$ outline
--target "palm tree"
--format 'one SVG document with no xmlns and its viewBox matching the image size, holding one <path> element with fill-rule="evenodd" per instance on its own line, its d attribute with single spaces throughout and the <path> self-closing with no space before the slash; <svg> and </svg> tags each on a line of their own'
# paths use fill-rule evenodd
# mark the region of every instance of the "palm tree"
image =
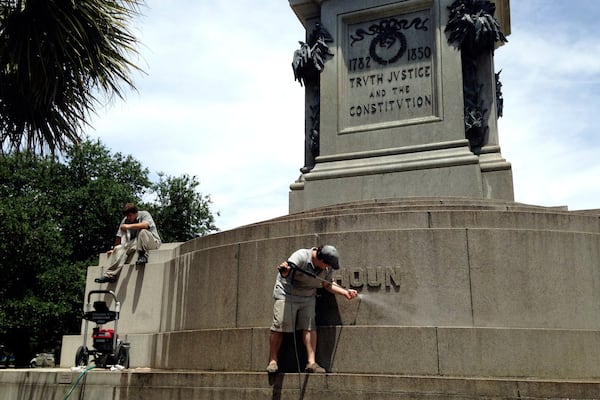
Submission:
<svg viewBox="0 0 600 400">
<path fill-rule="evenodd" d="M 128 56 L 137 54 L 136 45 L 138 40 L 129 32 L 128 25 L 132 18 L 138 15 L 143 0 L 0 0 L 0 152 L 20 151 L 49 152 L 63 151 L 70 145 L 80 142 L 83 128 L 88 125 L 89 116 L 104 99 L 124 98 L 124 88 L 136 89 L 130 73 L 140 69 L 130 61 Z"/>
</svg>

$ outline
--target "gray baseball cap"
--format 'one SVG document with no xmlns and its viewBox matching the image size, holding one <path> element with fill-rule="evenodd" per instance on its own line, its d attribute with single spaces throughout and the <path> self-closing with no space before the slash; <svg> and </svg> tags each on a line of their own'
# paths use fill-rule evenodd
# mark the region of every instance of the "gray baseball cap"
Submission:
<svg viewBox="0 0 600 400">
<path fill-rule="evenodd" d="M 329 265 L 334 269 L 339 269 L 339 254 L 337 250 L 334 246 L 328 245 L 324 245 L 321 249 L 320 253 L 321 257 L 320 257 L 325 263 Z"/>
</svg>

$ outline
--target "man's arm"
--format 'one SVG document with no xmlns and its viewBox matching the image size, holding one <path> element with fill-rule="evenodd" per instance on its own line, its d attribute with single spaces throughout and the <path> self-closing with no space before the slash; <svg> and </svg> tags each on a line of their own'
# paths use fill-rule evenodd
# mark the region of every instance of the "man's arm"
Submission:
<svg viewBox="0 0 600 400">
<path fill-rule="evenodd" d="M 117 236 L 115 240 L 115 242 L 113 246 L 107 252 L 108 255 L 112 254 L 114 247 L 115 247 L 121 244 L 121 237 L 119 236 Z"/>
<path fill-rule="evenodd" d="M 141 222 L 131 224 L 127 224 L 127 223 L 121 225 L 121 231 L 134 230 L 149 229 L 150 225 L 149 222 L 145 221 L 141 221 Z"/>
<path fill-rule="evenodd" d="M 323 287 L 329 292 L 333 294 L 335 294 L 343 296 L 349 300 L 353 299 L 353 298 L 357 297 L 358 293 L 356 290 L 352 289 L 347 289 L 341 286 L 334 282 L 328 283 L 330 282 L 323 282 Z"/>
</svg>

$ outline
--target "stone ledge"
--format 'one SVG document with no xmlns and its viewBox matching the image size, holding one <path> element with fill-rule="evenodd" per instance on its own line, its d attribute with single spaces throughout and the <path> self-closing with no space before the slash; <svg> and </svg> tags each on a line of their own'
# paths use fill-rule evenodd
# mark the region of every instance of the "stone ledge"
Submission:
<svg viewBox="0 0 600 400">
<path fill-rule="evenodd" d="M 162 400 L 166 399 L 193 400 L 223 398 L 252 400 L 294 398 L 315 399 L 319 398 L 364 400 L 381 399 L 385 400 L 425 398 L 430 399 L 554 399 L 558 398 L 591 399 L 600 397 L 600 380 L 575 381 L 571 380 L 505 379 L 458 377 L 436 377 L 359 374 L 328 374 L 318 375 L 296 374 L 280 374 L 269 376 L 265 373 L 231 372 L 179 372 L 156 370 L 134 370 L 118 372 L 95 370 L 88 372 L 75 388 L 71 398 L 79 398 L 84 395 L 86 400 Z M 35 370 L 0 370 L 0 400 L 62 399 L 81 373 L 66 369 L 39 369 Z"/>
<path fill-rule="evenodd" d="M 180 247 L 183 242 L 177 242 L 175 243 L 163 243 L 158 250 L 149 250 L 149 263 L 158 263 L 168 261 L 178 256 Z M 107 253 L 100 253 L 98 266 L 108 266 L 107 257 Z M 135 256 L 130 260 L 133 264 L 137 258 L 137 255 L 133 255 Z"/>
<path fill-rule="evenodd" d="M 209 236 L 192 240 L 183 244 L 179 249 L 182 254 L 197 250 L 229 245 L 233 243 L 248 242 L 264 238 L 276 238 L 296 235 L 300 232 L 313 232 L 321 234 L 382 228 L 389 229 L 391 223 L 396 223 L 395 228 L 466 227 L 478 227 L 516 229 L 543 229 L 600 233 L 600 221 L 595 211 L 568 211 L 564 206 L 550 207 L 531 205 L 500 200 L 482 200 L 462 198 L 416 198 L 387 199 L 346 203 L 288 215 L 248 225 L 232 230 L 216 233 Z M 434 226 L 429 225 L 429 216 L 441 223 Z"/>
<path fill-rule="evenodd" d="M 377 374 L 457 377 L 461 376 L 482 379 L 492 376 L 502 379 L 518 379 L 522 377 L 536 377 L 542 379 L 600 379 L 600 331 L 584 330 L 432 327 L 431 327 L 336 326 L 319 328 L 319 345 L 317 349 L 317 361 L 330 372 L 342 374 Z M 173 332 L 150 335 L 130 334 L 126 339 L 131 342 L 131 367 L 149 367 L 170 371 L 211 371 L 215 372 L 236 371 L 261 372 L 267 365 L 269 329 L 265 328 L 214 329 Z M 297 340 L 299 361 L 295 361 L 293 336 L 289 335 L 284 340 L 280 357 L 280 369 L 285 372 L 297 372 L 296 365 L 305 366 L 305 359 L 300 336 Z M 82 341 L 82 336 L 64 336 L 61 367 L 73 366 L 75 351 Z"/>
</svg>

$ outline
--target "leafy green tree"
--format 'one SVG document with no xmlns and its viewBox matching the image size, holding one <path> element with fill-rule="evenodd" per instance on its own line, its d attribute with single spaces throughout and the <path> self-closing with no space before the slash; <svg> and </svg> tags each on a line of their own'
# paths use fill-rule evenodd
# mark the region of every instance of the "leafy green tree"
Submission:
<svg viewBox="0 0 600 400">
<path fill-rule="evenodd" d="M 185 241 L 217 231 L 213 213 L 210 208 L 212 202 L 209 195 L 203 195 L 197 190 L 199 183 L 196 176 L 185 175 L 178 177 L 167 176 L 159 172 L 159 181 L 152 186 L 156 196 L 156 200 L 148 206 L 159 229 L 163 242 L 178 242 Z"/>
<path fill-rule="evenodd" d="M 69 148 L 66 152 L 65 161 L 65 178 L 67 182 L 61 196 L 61 206 L 63 229 L 63 234 L 73 247 L 73 251 L 70 256 L 70 261 L 79 261 L 94 257 L 106 250 L 108 244 L 113 243 L 123 204 L 128 201 L 137 202 L 150 190 L 151 183 L 148 177 L 149 171 L 130 155 L 126 156 L 120 153 L 111 153 L 99 140 L 95 142 L 88 140 L 79 145 Z"/>
<path fill-rule="evenodd" d="M 149 171 L 133 157 L 111 152 L 99 141 L 86 140 L 81 145 L 67 149 L 62 159 L 20 152 L 8 154 L 0 159 L 0 276 L 4 277 L 0 290 L 0 342 L 13 350 L 19 365 L 26 366 L 33 352 L 57 348 L 63 335 L 79 332 L 87 266 L 96 264 L 98 255 L 113 243 L 123 204 L 130 201 L 138 202 L 143 208 L 142 199 L 154 192 L 157 196 L 148 207 L 152 210 L 164 241 L 181 241 L 216 230 L 208 196 L 201 195 L 197 190 L 199 183 L 195 177 L 165 177 L 161 173 L 159 182 L 154 184 L 148 178 Z"/>
<path fill-rule="evenodd" d="M 128 57 L 136 54 L 137 41 L 128 28 L 130 21 L 138 15 L 142 0 L 0 0 L 0 150 L 7 151 L 18 149 L 41 151 L 48 149 L 52 152 L 65 149 L 71 144 L 78 143 L 81 139 L 82 128 L 88 124 L 89 116 L 103 98 L 124 97 L 124 87 L 134 88 L 131 71 L 140 70 Z"/>
<path fill-rule="evenodd" d="M 3 278 L 3 283 L 0 287 L 0 333 L 7 345 L 15 351 L 17 365 L 27 365 L 29 353 L 40 334 L 45 332 L 52 337 L 58 328 L 51 323 L 56 320 L 56 307 L 61 307 L 40 296 L 45 290 L 39 278 L 51 273 L 54 267 L 66 265 L 66 261 L 71 250 L 70 244 L 62 235 L 61 212 L 56 208 L 57 197 L 64 182 L 62 178 L 63 167 L 51 159 L 32 156 L 17 155 L 0 162 L 0 174 L 2 181 L 0 188 L 0 273 Z M 75 279 L 69 282 L 73 285 L 82 285 L 83 271 L 77 271 Z"/>
</svg>

